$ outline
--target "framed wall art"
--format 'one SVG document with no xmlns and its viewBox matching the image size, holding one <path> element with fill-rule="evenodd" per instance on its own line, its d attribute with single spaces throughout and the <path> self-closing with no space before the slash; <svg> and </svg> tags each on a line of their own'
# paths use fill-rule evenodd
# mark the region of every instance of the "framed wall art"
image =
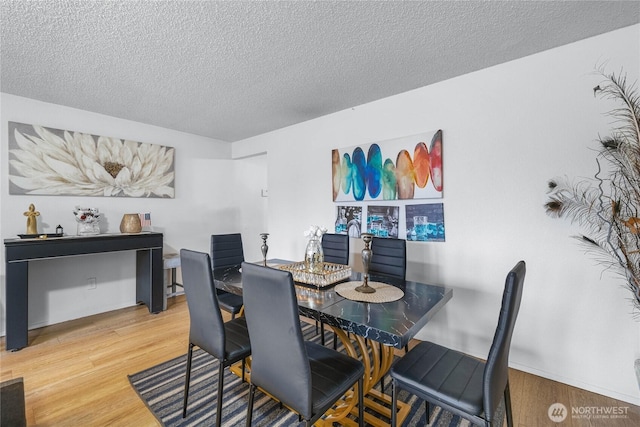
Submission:
<svg viewBox="0 0 640 427">
<path fill-rule="evenodd" d="M 442 203 L 437 203 L 433 204 L 405 205 L 406 221 L 406 240 L 411 241 L 418 241 L 445 242 L 445 236 L 444 213 L 444 208 Z"/>
<path fill-rule="evenodd" d="M 337 206 L 337 215 L 335 225 L 335 234 L 345 234 L 355 238 L 360 238 L 362 229 L 362 206 Z"/>
<path fill-rule="evenodd" d="M 160 145 L 139 142 L 14 122 L 8 122 L 9 136 L 9 194 L 24 195 L 85 196 L 158 198 L 174 198 L 174 148 Z"/>
<path fill-rule="evenodd" d="M 438 130 L 369 144 L 332 150 L 332 178 L 333 202 L 356 201 L 406 200 L 436 198 L 442 198 L 443 182 L 442 153 L 442 131 Z"/>
</svg>

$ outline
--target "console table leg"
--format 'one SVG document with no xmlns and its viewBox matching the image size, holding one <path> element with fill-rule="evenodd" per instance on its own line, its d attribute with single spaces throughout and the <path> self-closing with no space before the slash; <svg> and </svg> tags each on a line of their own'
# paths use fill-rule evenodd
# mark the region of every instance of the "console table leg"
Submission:
<svg viewBox="0 0 640 427">
<path fill-rule="evenodd" d="M 6 263 L 6 350 L 16 351 L 28 345 L 28 261 Z"/>
<path fill-rule="evenodd" d="M 164 284 L 162 252 L 161 248 L 156 249 L 138 250 L 136 256 L 136 298 L 137 302 L 142 302 L 146 304 L 151 313 L 157 313 L 163 311 L 163 298 Z"/>
</svg>

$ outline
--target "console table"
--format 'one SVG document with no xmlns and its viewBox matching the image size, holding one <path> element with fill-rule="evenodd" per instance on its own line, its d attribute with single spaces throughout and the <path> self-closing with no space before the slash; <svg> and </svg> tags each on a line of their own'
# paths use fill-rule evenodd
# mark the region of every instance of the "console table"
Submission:
<svg viewBox="0 0 640 427">
<path fill-rule="evenodd" d="M 103 234 L 91 236 L 75 236 L 41 239 L 5 239 L 6 283 L 6 349 L 16 351 L 28 345 L 28 270 L 29 262 L 34 260 L 119 251 L 136 250 L 136 298 L 137 302 L 146 304 L 152 314 L 163 311 L 163 262 L 162 258 L 163 242 L 163 233 L 144 232 L 135 234 Z"/>
</svg>

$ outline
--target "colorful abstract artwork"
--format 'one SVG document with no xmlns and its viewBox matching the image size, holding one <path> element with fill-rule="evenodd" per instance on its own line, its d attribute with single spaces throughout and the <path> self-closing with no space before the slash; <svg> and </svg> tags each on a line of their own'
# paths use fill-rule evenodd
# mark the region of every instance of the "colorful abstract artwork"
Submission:
<svg viewBox="0 0 640 427">
<path fill-rule="evenodd" d="M 335 225 L 335 234 L 345 234 L 355 238 L 360 238 L 362 227 L 362 206 L 337 206 L 337 215 Z"/>
<path fill-rule="evenodd" d="M 332 150 L 332 184 L 334 201 L 393 200 L 405 200 L 431 198 L 441 198 L 443 186 L 442 151 L 442 130 L 431 132 L 374 143 L 367 145 Z"/>
<path fill-rule="evenodd" d="M 14 122 L 8 122 L 9 136 L 9 193 L 21 195 L 93 196 L 114 197 L 174 198 L 174 148 L 153 144 L 144 143 Z"/>
<path fill-rule="evenodd" d="M 405 205 L 406 223 L 406 240 L 411 241 L 422 241 L 445 242 L 444 208 L 441 202 L 434 204 Z"/>
</svg>

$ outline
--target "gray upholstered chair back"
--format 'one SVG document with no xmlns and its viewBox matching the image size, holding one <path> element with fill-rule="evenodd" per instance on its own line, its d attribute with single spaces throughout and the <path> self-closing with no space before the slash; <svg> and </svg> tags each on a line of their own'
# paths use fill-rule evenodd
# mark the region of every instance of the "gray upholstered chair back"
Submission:
<svg viewBox="0 0 640 427">
<path fill-rule="evenodd" d="M 291 273 L 243 262 L 242 267 L 243 294 L 245 305 L 245 313 L 252 349 L 251 383 L 259 387 L 263 387 L 277 399 L 308 419 L 312 417 L 311 383 L 311 372 L 300 325 L 297 300 Z"/>
<path fill-rule="evenodd" d="M 507 275 L 498 323 L 493 342 L 489 352 L 483 376 L 483 392 L 485 416 L 490 422 L 501 400 L 508 381 L 508 361 L 512 335 L 519 310 L 522 296 L 523 285 L 526 271 L 526 265 L 524 261 L 519 261 Z"/>
<path fill-rule="evenodd" d="M 223 320 L 218 304 L 209 256 L 209 254 L 183 249 L 180 251 L 183 285 L 187 300 L 190 319 L 190 343 L 194 344 L 221 360 L 225 359 L 225 332 Z"/>
<path fill-rule="evenodd" d="M 372 256 L 369 271 L 371 273 L 378 273 L 402 279 L 403 281 L 406 277 L 406 241 L 403 239 L 394 239 L 373 237 L 371 244 Z"/>
<path fill-rule="evenodd" d="M 322 238 L 322 245 L 324 257 L 324 261 L 339 264 L 348 265 L 349 261 L 349 235 L 333 234 L 324 234 Z"/>
<path fill-rule="evenodd" d="M 211 268 L 215 269 L 227 267 L 238 266 L 244 261 L 242 238 L 240 233 L 229 234 L 211 235 L 211 243 L 210 247 L 211 261 Z"/>
</svg>

